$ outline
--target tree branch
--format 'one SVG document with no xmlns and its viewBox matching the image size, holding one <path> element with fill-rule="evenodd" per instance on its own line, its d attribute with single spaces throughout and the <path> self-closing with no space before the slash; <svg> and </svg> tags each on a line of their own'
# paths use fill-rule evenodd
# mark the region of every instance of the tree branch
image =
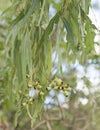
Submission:
<svg viewBox="0 0 100 130">
<path fill-rule="evenodd" d="M 35 126 L 32 130 L 35 130 L 39 127 L 45 123 L 47 122 L 44 120 L 42 121 Z"/>
</svg>

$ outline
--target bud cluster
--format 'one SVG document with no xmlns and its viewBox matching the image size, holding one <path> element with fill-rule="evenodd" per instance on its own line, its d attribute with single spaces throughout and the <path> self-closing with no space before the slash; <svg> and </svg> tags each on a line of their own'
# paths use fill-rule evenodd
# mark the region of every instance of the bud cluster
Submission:
<svg viewBox="0 0 100 130">
<path fill-rule="evenodd" d="M 56 78 L 50 82 L 48 86 L 47 88 L 46 86 L 46 91 L 44 91 L 44 89 L 43 85 L 41 85 L 40 81 L 37 80 L 33 82 L 31 82 L 28 80 L 27 87 L 28 88 L 26 92 L 25 93 L 24 95 L 23 93 L 23 100 L 22 105 L 23 107 L 27 105 L 28 104 L 32 105 L 34 101 L 34 98 L 38 97 L 39 98 L 43 99 L 48 92 L 53 89 L 56 91 L 62 91 L 65 96 L 68 97 L 69 92 L 71 92 L 71 88 L 69 84 L 65 84 L 60 78 Z M 32 88 L 33 89 L 35 93 L 35 96 L 33 97 L 32 98 L 29 94 L 29 92 Z M 29 75 L 27 75 L 27 77 L 29 80 Z M 22 92 L 19 93 L 22 94 Z"/>
<path fill-rule="evenodd" d="M 49 85 L 46 89 L 47 91 L 51 91 L 49 90 L 53 89 L 57 91 L 62 91 L 67 98 L 68 95 L 70 91 L 71 93 L 71 88 L 69 84 L 65 84 L 61 79 L 57 78 L 55 78 Z"/>
<path fill-rule="evenodd" d="M 34 99 L 29 97 L 28 91 L 25 91 L 23 94 L 23 92 L 19 90 L 18 94 L 19 92 L 19 94 L 22 98 L 22 104 L 21 102 L 22 107 L 25 107 L 27 104 L 32 105 L 34 101 Z"/>
</svg>

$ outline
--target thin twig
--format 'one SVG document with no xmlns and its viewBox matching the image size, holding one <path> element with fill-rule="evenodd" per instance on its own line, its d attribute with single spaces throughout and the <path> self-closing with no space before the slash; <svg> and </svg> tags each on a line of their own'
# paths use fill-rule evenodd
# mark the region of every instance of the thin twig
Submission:
<svg viewBox="0 0 100 130">
<path fill-rule="evenodd" d="M 30 118 L 31 120 L 32 118 L 32 116 L 29 110 L 29 108 L 27 104 L 26 108 L 28 115 Z"/>
<path fill-rule="evenodd" d="M 47 128 L 48 130 L 52 130 L 49 122 L 47 120 L 46 122 Z"/>
<path fill-rule="evenodd" d="M 35 126 L 32 130 L 35 130 L 39 127 L 45 123 L 47 122 L 44 120 L 42 121 Z"/>
<path fill-rule="evenodd" d="M 45 123 L 46 123 L 46 120 L 43 120 L 44 121 L 42 121 L 35 126 L 32 130 L 35 130 L 39 127 Z M 47 120 L 50 121 L 61 121 L 63 119 L 59 118 L 48 118 Z"/>
<path fill-rule="evenodd" d="M 48 130 L 52 130 L 50 123 L 48 119 L 49 119 L 48 115 L 45 111 L 46 124 Z"/>
</svg>

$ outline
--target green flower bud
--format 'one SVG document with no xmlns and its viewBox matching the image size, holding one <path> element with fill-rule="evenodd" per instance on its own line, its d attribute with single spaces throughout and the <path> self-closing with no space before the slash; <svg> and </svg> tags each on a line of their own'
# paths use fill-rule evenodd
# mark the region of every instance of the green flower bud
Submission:
<svg viewBox="0 0 100 130">
<path fill-rule="evenodd" d="M 68 86 L 67 91 L 71 91 L 71 87 L 69 87 Z"/>
<path fill-rule="evenodd" d="M 21 105 L 23 106 L 21 107 L 25 107 L 27 105 L 24 101 Z"/>
<path fill-rule="evenodd" d="M 34 101 L 34 99 L 30 98 L 28 102 L 29 102 L 30 105 L 32 105 Z"/>
<path fill-rule="evenodd" d="M 54 88 L 55 90 L 59 90 L 59 86 L 55 86 Z"/>
<path fill-rule="evenodd" d="M 36 87 L 37 89 L 41 89 L 43 87 L 41 85 L 37 85 Z"/>
<path fill-rule="evenodd" d="M 36 86 L 40 84 L 39 83 L 41 82 L 37 81 L 35 83 Z"/>
<path fill-rule="evenodd" d="M 62 80 L 60 79 L 56 79 L 56 83 L 59 87 L 62 83 L 63 84 Z"/>
<path fill-rule="evenodd" d="M 51 90 L 51 87 L 46 87 L 46 90 L 49 91 Z"/>
<path fill-rule="evenodd" d="M 63 86 L 66 88 L 70 87 L 66 84 Z"/>
<path fill-rule="evenodd" d="M 28 84 L 28 88 L 32 88 L 33 86 L 33 85 L 30 81 Z"/>
<path fill-rule="evenodd" d="M 34 100 L 31 98 L 30 97 L 29 102 L 32 102 Z"/>
<path fill-rule="evenodd" d="M 44 92 L 42 91 L 41 90 L 39 94 L 42 96 L 44 95 Z"/>
<path fill-rule="evenodd" d="M 24 93 L 24 97 L 27 97 L 25 98 L 29 97 L 29 94 L 26 93 L 25 95 Z"/>
<path fill-rule="evenodd" d="M 60 85 L 58 89 L 61 90 L 64 88 L 61 86 Z"/>
<path fill-rule="evenodd" d="M 63 91 L 64 90 L 68 89 L 67 88 L 65 84 L 63 85 L 62 86 Z"/>
<path fill-rule="evenodd" d="M 29 102 L 30 105 L 34 104 L 32 103 L 34 102 Z"/>
<path fill-rule="evenodd" d="M 53 81 L 51 84 L 52 87 L 55 87 L 56 86 L 56 82 Z"/>
<path fill-rule="evenodd" d="M 64 94 L 67 98 L 68 96 L 68 91 L 64 91 Z"/>
</svg>

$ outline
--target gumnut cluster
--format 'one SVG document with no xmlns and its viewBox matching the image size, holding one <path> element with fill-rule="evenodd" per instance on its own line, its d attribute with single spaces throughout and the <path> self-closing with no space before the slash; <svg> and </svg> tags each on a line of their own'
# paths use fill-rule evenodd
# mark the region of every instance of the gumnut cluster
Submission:
<svg viewBox="0 0 100 130">
<path fill-rule="evenodd" d="M 48 85 L 45 89 L 44 91 L 44 86 L 41 84 L 39 80 L 37 80 L 33 82 L 28 81 L 27 83 L 27 87 L 26 91 L 22 94 L 22 93 L 20 90 L 19 92 L 22 96 L 23 94 L 22 106 L 26 106 L 27 104 L 32 105 L 35 99 L 37 98 L 44 99 L 45 96 L 52 90 L 59 91 L 57 92 L 61 91 L 67 98 L 68 96 L 71 91 L 71 89 L 70 85 L 63 82 L 62 79 L 55 77 L 57 78 L 55 78 L 51 81 L 50 82 Z M 29 76 L 26 77 L 29 78 Z"/>
</svg>

